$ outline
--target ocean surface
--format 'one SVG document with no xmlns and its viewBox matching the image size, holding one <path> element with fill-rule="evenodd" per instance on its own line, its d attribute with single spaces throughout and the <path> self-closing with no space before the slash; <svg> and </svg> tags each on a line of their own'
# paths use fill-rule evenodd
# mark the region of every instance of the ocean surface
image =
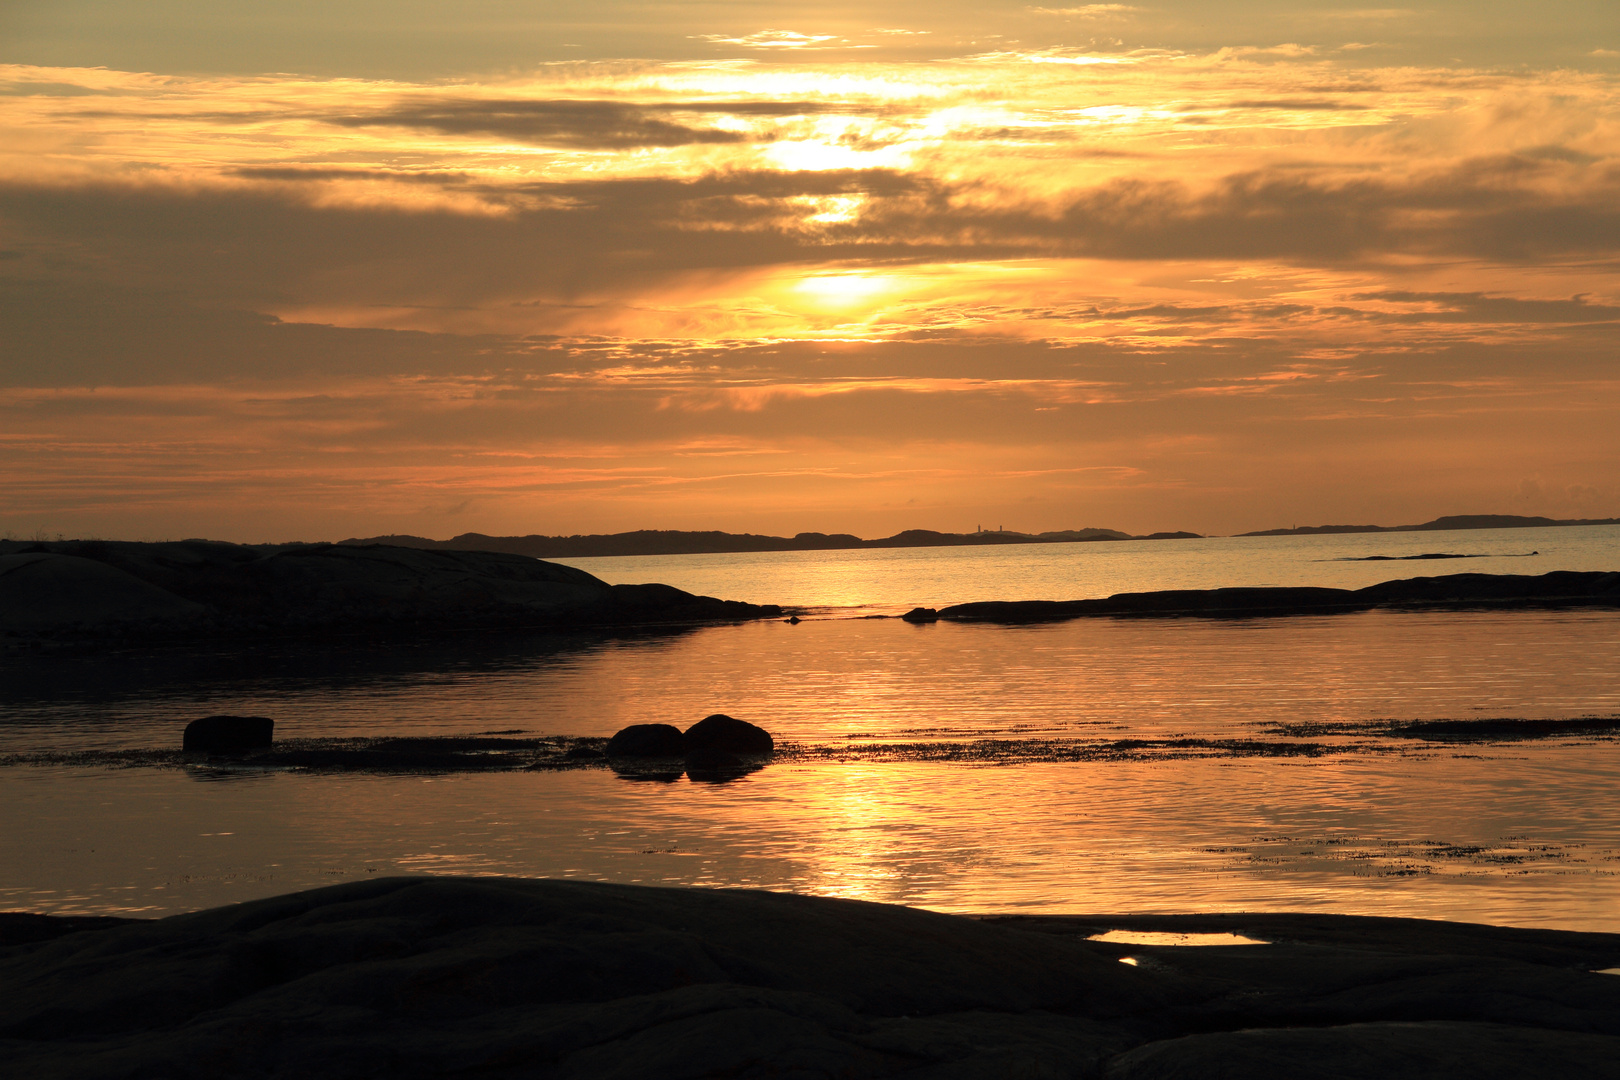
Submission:
<svg viewBox="0 0 1620 1080">
<path fill-rule="evenodd" d="M 1353 587 L 1418 575 L 1620 569 L 1620 526 L 1547 529 L 567 560 L 611 581 L 661 581 L 708 595 L 800 606 L 801 624 L 772 621 L 662 634 L 442 639 L 417 643 L 130 650 L 109 658 L 0 653 L 0 909 L 159 915 L 379 874 L 453 872 L 786 889 L 963 911 L 1142 912 L 1317 910 L 1620 931 L 1620 743 L 1600 735 L 1485 741 L 1396 735 L 1395 726 L 1420 719 L 1620 717 L 1620 611 L 1383 612 L 1260 619 L 1092 619 L 1024 627 L 909 623 L 871 616 L 982 599 L 1069 599 L 1166 588 L 1309 584 Z M 604 735 L 637 721 L 688 724 L 718 710 L 767 726 L 786 750 L 779 761 L 731 783 L 630 781 L 608 770 L 432 775 L 241 773 L 87 763 L 74 753 L 175 747 L 186 721 L 216 711 L 273 716 L 279 738 L 498 733 Z M 1481 556 L 1437 561 L 1359 561 L 1431 552 Z"/>
</svg>

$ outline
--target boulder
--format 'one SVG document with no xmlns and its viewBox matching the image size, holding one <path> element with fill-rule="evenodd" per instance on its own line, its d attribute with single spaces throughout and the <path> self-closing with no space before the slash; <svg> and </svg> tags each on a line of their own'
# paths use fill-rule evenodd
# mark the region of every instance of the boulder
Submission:
<svg viewBox="0 0 1620 1080">
<path fill-rule="evenodd" d="M 668 724 L 655 723 L 631 725 L 618 731 L 607 744 L 606 752 L 609 757 L 681 757 L 687 750 L 686 738 L 678 728 Z"/>
<path fill-rule="evenodd" d="M 915 607 L 900 617 L 905 621 L 911 623 L 930 623 L 938 621 L 939 615 L 935 608 Z"/>
<path fill-rule="evenodd" d="M 750 754 L 768 754 L 774 751 L 774 741 L 771 735 L 761 727 L 723 714 L 713 714 L 689 727 L 684 735 L 687 753 Z"/>
<path fill-rule="evenodd" d="M 272 746 L 274 721 L 264 717 L 225 715 L 213 715 L 193 721 L 186 726 L 183 734 L 182 749 L 188 752 L 235 752 L 266 748 Z"/>
</svg>

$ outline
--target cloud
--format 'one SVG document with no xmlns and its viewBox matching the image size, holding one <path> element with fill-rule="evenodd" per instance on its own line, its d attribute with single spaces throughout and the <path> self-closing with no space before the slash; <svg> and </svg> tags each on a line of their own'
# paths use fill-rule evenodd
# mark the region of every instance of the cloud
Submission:
<svg viewBox="0 0 1620 1080">
<path fill-rule="evenodd" d="M 1277 99 L 1273 100 L 1241 100 L 1228 103 L 1223 107 L 1237 109 L 1247 109 L 1293 111 L 1366 111 L 1369 107 L 1361 104 L 1341 102 L 1329 99 Z"/>
<path fill-rule="evenodd" d="M 1353 300 L 1379 301 L 1421 308 L 1383 316 L 1404 321 L 1570 325 L 1614 325 L 1620 322 L 1620 305 L 1595 303 L 1580 295 L 1562 301 L 1485 295 L 1481 293 L 1421 292 L 1397 290 L 1384 290 L 1354 294 Z"/>
<path fill-rule="evenodd" d="M 1349 21 L 1381 21 L 1405 19 L 1417 16 L 1419 12 L 1413 9 L 1383 8 L 1366 8 L 1362 9 L 1332 10 L 1314 12 L 1315 17 L 1325 19 Z"/>
<path fill-rule="evenodd" d="M 825 505 L 803 528 L 857 528 L 840 509 L 929 485 L 924 500 L 1060 497 L 1080 469 L 1104 463 L 1157 492 L 1288 481 L 1282 463 L 1300 455 L 1378 491 L 1412 484 L 1410 462 L 1456 457 L 1483 486 L 1501 463 L 1596 490 L 1617 453 L 1612 340 L 1620 315 L 1620 143 L 1614 79 L 1589 72 L 1354 70 L 1297 49 L 1263 55 L 1134 53 L 1100 58 L 1036 50 L 927 65 L 763 62 L 581 65 L 480 83 L 436 84 L 95 76 L 124 95 L 10 96 L 0 126 L 0 469 L 27 479 L 0 495 L 0 513 L 93 506 L 167 521 L 216 499 L 247 521 L 337 521 L 356 513 L 410 516 L 465 503 L 478 531 L 547 531 L 533 507 L 562 507 L 555 532 L 606 527 L 616 505 L 640 528 L 664 511 L 713 528 L 719 513 Z M 1206 529 L 1232 508 L 1192 502 L 1172 525 Z M 1102 71 L 1029 63 L 1040 58 L 1131 60 Z"/>
<path fill-rule="evenodd" d="M 1098 18 L 1115 17 L 1140 11 L 1139 7 L 1114 3 L 1102 3 L 1059 8 L 1045 7 L 1032 7 L 1025 9 L 1036 14 L 1086 18 Z"/>
<path fill-rule="evenodd" d="M 743 142 L 750 137 L 745 132 L 691 126 L 667 119 L 671 107 L 648 106 L 612 101 L 460 100 L 449 99 L 363 113 L 323 116 L 324 122 L 341 127 L 395 127 L 424 129 L 451 135 L 490 135 L 534 144 L 588 148 L 619 148 Z M 790 115 L 786 104 L 743 102 L 726 111 L 747 115 Z M 705 108 L 684 108 L 681 112 L 720 111 L 712 106 Z"/>
<path fill-rule="evenodd" d="M 719 44 L 726 44 L 758 49 L 809 50 L 842 47 L 848 43 L 836 35 L 805 34 L 793 31 L 767 29 L 743 36 L 729 36 L 716 34 L 694 35 L 696 39 Z M 828 42 L 837 42 L 837 45 L 827 45 Z"/>
<path fill-rule="evenodd" d="M 256 166 L 227 169 L 224 174 L 255 180 L 302 182 L 377 180 L 395 183 L 438 185 L 455 185 L 467 183 L 472 177 L 465 172 L 421 171 L 358 168 L 341 168 Z"/>
</svg>

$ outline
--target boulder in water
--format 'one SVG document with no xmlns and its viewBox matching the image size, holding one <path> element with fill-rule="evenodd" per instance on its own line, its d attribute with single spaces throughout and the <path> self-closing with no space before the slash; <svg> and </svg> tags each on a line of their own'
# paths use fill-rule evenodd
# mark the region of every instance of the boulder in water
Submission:
<svg viewBox="0 0 1620 1080">
<path fill-rule="evenodd" d="M 607 744 L 606 752 L 609 757 L 679 757 L 684 755 L 687 749 L 686 738 L 678 728 L 668 724 L 655 723 L 631 725 L 618 731 Z"/>
<path fill-rule="evenodd" d="M 687 754 L 703 752 L 723 754 L 768 754 L 774 751 L 774 741 L 771 735 L 761 727 L 723 714 L 712 714 L 688 728 L 684 736 Z"/>
<path fill-rule="evenodd" d="M 187 725 L 183 734 L 182 751 L 215 753 L 245 751 L 271 747 L 273 740 L 274 720 L 263 717 L 227 715 L 214 715 L 193 721 Z"/>
</svg>

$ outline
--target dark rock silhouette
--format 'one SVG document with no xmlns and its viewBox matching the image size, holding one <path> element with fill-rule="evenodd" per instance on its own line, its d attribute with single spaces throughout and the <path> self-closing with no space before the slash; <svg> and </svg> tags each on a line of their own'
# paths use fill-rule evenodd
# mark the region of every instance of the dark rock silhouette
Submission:
<svg viewBox="0 0 1620 1080">
<path fill-rule="evenodd" d="M 191 721 L 183 731 L 182 750 L 188 752 L 228 753 L 248 751 L 270 747 L 273 742 L 274 721 L 264 717 L 227 715 L 214 715 Z"/>
<path fill-rule="evenodd" d="M 309 545 L 253 546 L 201 541 L 154 543 L 71 541 L 40 543 L 0 541 L 0 635 L 51 635 L 72 637 L 305 635 L 324 632 L 402 632 L 417 636 L 448 631 L 556 628 L 690 625 L 781 616 L 781 608 L 701 597 L 661 584 L 611 586 L 585 571 L 520 555 L 380 546 Z"/>
<path fill-rule="evenodd" d="M 616 733 L 609 741 L 606 747 L 606 754 L 610 757 L 682 757 L 687 751 L 686 737 L 680 730 L 672 725 L 660 723 L 629 725 Z"/>
<path fill-rule="evenodd" d="M 1620 572 L 1585 572 L 1559 571 L 1537 576 L 1466 574 L 1389 581 L 1357 590 L 1307 587 L 1271 587 L 1186 590 L 1118 594 L 1107 598 L 1069 601 L 996 601 L 962 604 L 939 609 L 937 617 L 943 620 L 1023 623 L 1103 616 L 1158 616 L 1253 617 L 1350 612 L 1382 608 L 1534 608 L 1620 607 Z"/>
<path fill-rule="evenodd" d="M 743 1077 L 750 1076 L 946 1077 L 1075 1076 L 1139 1080 L 1226 1075 L 1412 1080 L 1439 1076 L 1609 1078 L 1620 1058 L 1620 978 L 1594 972 L 1620 965 L 1620 936 L 1322 914 L 965 917 L 870 903 L 744 890 L 669 889 L 558 880 L 427 877 L 362 881 L 152 921 L 118 922 L 58 934 L 23 925 L 22 942 L 0 952 L 0 1050 L 9 1076 L 296 1076 L 319 1080 L 365 1076 Z M 1088 936 L 1111 930 L 1238 933 L 1270 944 L 1208 948 L 1092 942 Z M 0 914 L 0 944 L 14 919 Z"/>
<path fill-rule="evenodd" d="M 915 607 L 900 617 L 905 621 L 911 623 L 929 623 L 939 621 L 939 613 L 935 608 Z"/>
<path fill-rule="evenodd" d="M 762 727 L 722 714 L 713 714 L 687 728 L 684 734 L 685 745 L 689 755 L 705 752 L 728 754 L 768 754 L 774 751 L 774 738 Z"/>
<path fill-rule="evenodd" d="M 1389 532 L 1455 531 L 1485 529 L 1564 527 L 1620 524 L 1620 518 L 1578 519 L 1553 519 L 1544 517 L 1515 515 L 1451 515 L 1414 525 L 1392 526 L 1364 525 L 1334 525 L 1279 528 L 1242 533 L 1241 536 L 1271 536 Z"/>
<path fill-rule="evenodd" d="M 0 632 L 41 632 L 64 626 L 94 626 L 112 623 L 139 624 L 196 618 L 205 615 L 208 609 L 113 565 L 79 556 L 42 550 L 0 554 Z"/>
<path fill-rule="evenodd" d="M 469 532 L 445 541 L 400 534 L 342 540 L 343 545 L 385 545 L 435 550 L 458 550 L 511 553 L 540 558 L 552 558 L 710 553 L 961 546 L 994 546 L 1014 544 L 1092 542 L 1197 537 L 1193 532 L 1158 533 L 1146 538 L 1112 529 L 1089 528 L 1032 534 L 999 530 L 957 534 L 921 529 L 906 530 L 886 538 L 864 539 L 848 534 L 800 533 L 791 538 L 709 531 L 642 530 L 621 534 L 557 536 L 492 536 Z"/>
</svg>

